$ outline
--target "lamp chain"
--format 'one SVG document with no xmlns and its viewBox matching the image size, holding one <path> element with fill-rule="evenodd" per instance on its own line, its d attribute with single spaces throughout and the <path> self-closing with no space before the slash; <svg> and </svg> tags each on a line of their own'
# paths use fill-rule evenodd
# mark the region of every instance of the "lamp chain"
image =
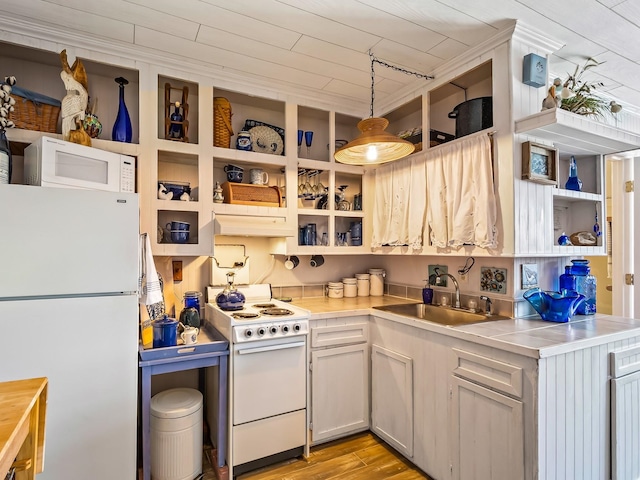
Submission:
<svg viewBox="0 0 640 480">
<path fill-rule="evenodd" d="M 373 117 L 373 107 L 375 95 L 374 91 L 375 77 L 374 64 L 377 63 L 394 70 L 403 73 L 416 76 L 418 78 L 424 78 L 425 80 L 429 80 L 434 79 L 434 76 L 423 74 L 417 72 L 411 71 L 405 69 L 385 62 L 380 60 L 374 56 L 371 50 L 369 50 L 369 54 L 371 62 L 371 95 L 370 116 Z"/>
</svg>

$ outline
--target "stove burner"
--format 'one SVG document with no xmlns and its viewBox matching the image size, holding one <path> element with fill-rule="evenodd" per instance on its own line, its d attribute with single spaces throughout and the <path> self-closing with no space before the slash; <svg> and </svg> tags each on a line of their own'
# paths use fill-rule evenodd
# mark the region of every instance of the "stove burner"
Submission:
<svg viewBox="0 0 640 480">
<path fill-rule="evenodd" d="M 257 313 L 242 312 L 239 312 L 231 314 L 232 317 L 236 319 L 252 319 L 260 317 L 261 316 Z"/>
<path fill-rule="evenodd" d="M 273 308 L 277 307 L 275 304 L 271 303 L 260 303 L 252 305 L 255 308 L 263 308 L 261 309 Z"/>
<path fill-rule="evenodd" d="M 274 316 L 286 316 L 291 315 L 294 313 L 292 311 L 284 308 L 268 308 L 260 311 L 261 315 Z"/>
</svg>

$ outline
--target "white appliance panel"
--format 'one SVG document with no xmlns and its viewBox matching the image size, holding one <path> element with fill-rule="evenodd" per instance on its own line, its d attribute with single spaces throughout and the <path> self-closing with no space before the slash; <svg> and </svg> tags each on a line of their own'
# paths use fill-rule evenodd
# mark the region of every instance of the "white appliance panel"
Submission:
<svg viewBox="0 0 640 480">
<path fill-rule="evenodd" d="M 275 417 L 271 417 L 241 425 L 233 427 L 233 449 L 234 453 L 233 462 L 235 466 L 304 445 L 306 432 L 306 410 L 300 410 Z"/>
<path fill-rule="evenodd" d="M 136 295 L 0 301 L 0 366 L 0 382 L 37 377 L 47 377 L 49 382 L 46 418 L 44 472 L 38 475 L 38 480 L 55 480 L 85 478 L 89 475 L 92 480 L 136 479 L 136 457 L 138 304 Z"/>
<path fill-rule="evenodd" d="M 233 423 L 236 425 L 292 411 L 306 408 L 306 349 L 304 336 L 278 340 L 277 344 L 268 341 L 245 344 L 240 347 L 234 345 L 233 372 Z"/>
<path fill-rule="evenodd" d="M 88 294 L 108 292 L 133 292 L 137 290 L 139 213 L 137 194 L 13 185 L 9 188 L 0 188 L 0 205 L 11 206 L 1 210 L 0 223 L 4 231 L 0 251 L 0 263 L 5 273 L 0 276 L 0 297 L 42 296 L 74 294 Z"/>
</svg>

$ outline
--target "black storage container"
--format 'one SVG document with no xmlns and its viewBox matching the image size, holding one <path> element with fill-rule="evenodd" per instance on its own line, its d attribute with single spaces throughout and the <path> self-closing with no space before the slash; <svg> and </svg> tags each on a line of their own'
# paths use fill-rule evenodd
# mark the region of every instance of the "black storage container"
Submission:
<svg viewBox="0 0 640 480">
<path fill-rule="evenodd" d="M 462 137 L 470 134 L 493 126 L 492 103 L 492 96 L 487 97 L 481 97 L 465 101 L 456 106 L 453 111 L 448 114 L 449 118 L 456 119 L 456 138 Z"/>
</svg>

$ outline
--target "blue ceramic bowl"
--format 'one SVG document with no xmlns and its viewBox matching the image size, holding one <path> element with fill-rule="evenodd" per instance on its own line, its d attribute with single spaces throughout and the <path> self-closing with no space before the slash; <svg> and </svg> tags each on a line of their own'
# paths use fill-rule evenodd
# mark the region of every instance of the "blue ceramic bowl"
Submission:
<svg viewBox="0 0 640 480">
<path fill-rule="evenodd" d="M 159 189 L 161 184 L 169 191 L 173 193 L 172 200 L 181 200 L 181 196 L 186 192 L 190 197 L 191 193 L 190 182 L 179 182 L 163 181 L 159 181 L 158 184 Z"/>
<path fill-rule="evenodd" d="M 170 232 L 171 237 L 171 241 L 174 243 L 187 243 L 189 238 L 189 232 L 187 231 L 175 231 L 175 230 Z"/>
<path fill-rule="evenodd" d="M 184 231 L 188 232 L 190 228 L 190 224 L 186 222 L 177 221 L 173 221 L 169 223 L 167 223 L 166 228 L 171 231 Z"/>
</svg>

